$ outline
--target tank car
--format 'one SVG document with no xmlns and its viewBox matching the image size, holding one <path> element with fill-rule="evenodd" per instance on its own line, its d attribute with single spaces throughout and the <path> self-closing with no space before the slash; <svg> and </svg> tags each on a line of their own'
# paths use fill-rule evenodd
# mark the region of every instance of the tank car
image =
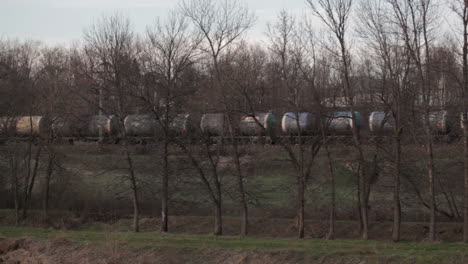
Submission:
<svg viewBox="0 0 468 264">
<path fill-rule="evenodd" d="M 203 115 L 200 122 L 200 126 L 202 133 L 203 133 L 209 136 L 223 136 L 227 130 L 226 126 L 227 122 L 225 122 L 225 117 L 223 113 L 208 113 Z"/>
<path fill-rule="evenodd" d="M 191 115 L 187 114 L 180 114 L 175 116 L 172 120 L 169 125 L 169 130 L 172 136 L 173 135 L 191 135 L 196 132 L 196 127 Z"/>
<path fill-rule="evenodd" d="M 262 136 L 275 137 L 276 133 L 276 126 L 277 124 L 276 119 L 273 113 L 257 113 L 254 115 L 246 115 L 241 118 L 239 125 L 239 131 L 242 136 Z"/>
<path fill-rule="evenodd" d="M 352 130 L 355 128 L 360 129 L 362 126 L 362 118 L 360 112 L 354 112 L 355 116 L 355 122 L 353 121 L 352 116 L 352 112 L 334 112 L 328 114 L 325 118 L 326 126 L 328 129 L 328 134 L 337 135 L 348 135 L 352 134 Z"/>
<path fill-rule="evenodd" d="M 59 118 L 53 118 L 51 122 L 51 127 L 54 135 L 60 137 L 67 137 L 76 135 L 75 131 L 72 127 L 72 121 L 67 118 L 61 117 L 57 117 Z"/>
<path fill-rule="evenodd" d="M 460 128 L 462 129 L 466 128 L 464 126 L 464 122 L 463 113 L 460 113 Z"/>
<path fill-rule="evenodd" d="M 387 134 L 391 133 L 394 129 L 395 125 L 395 121 L 393 116 L 390 112 L 376 111 L 377 112 L 372 112 L 369 117 L 369 130 L 371 134 Z"/>
<path fill-rule="evenodd" d="M 445 135 L 449 133 L 450 131 L 450 121 L 448 112 L 445 110 L 442 110 L 438 111 L 433 111 L 429 113 L 429 124 L 433 133 L 438 134 Z"/>
<path fill-rule="evenodd" d="M 124 120 L 124 126 L 126 135 L 131 136 L 156 136 L 158 132 L 157 129 L 158 128 L 157 121 L 153 115 L 128 115 Z"/>
<path fill-rule="evenodd" d="M 88 135 L 86 136 L 94 137 L 98 137 L 100 129 L 101 129 L 103 137 L 104 136 L 114 136 L 118 134 L 119 129 L 119 125 L 118 123 L 119 121 L 117 117 L 112 115 L 108 116 L 104 115 L 96 115 L 90 117 L 88 129 Z"/>
<path fill-rule="evenodd" d="M 52 130 L 55 137 L 85 137 L 89 136 L 89 126 L 91 118 L 90 116 L 63 116 L 61 117 L 56 117 L 52 119 L 51 124 Z"/>
<path fill-rule="evenodd" d="M 162 137 L 164 132 L 162 126 L 159 122 L 154 115 L 130 115 L 125 118 L 124 123 L 125 131 L 128 136 L 158 137 Z M 193 120 L 189 114 L 180 114 L 173 117 L 169 124 L 168 129 L 171 136 L 177 136 L 188 135 L 195 132 L 195 126 Z"/>
<path fill-rule="evenodd" d="M 45 118 L 41 116 L 20 116 L 16 118 L 16 120 L 15 131 L 16 135 L 20 136 L 39 135 L 40 135 L 45 132 L 47 123 Z"/>
<path fill-rule="evenodd" d="M 4 117 L 0 118 L 0 133 L 5 136 L 10 136 L 15 134 L 16 127 L 17 117 Z"/>
<path fill-rule="evenodd" d="M 306 112 L 302 112 L 297 114 L 292 112 L 289 112 L 285 114 L 284 113 L 281 124 L 281 129 L 283 134 L 290 135 L 312 135 L 318 131 L 317 122 L 317 118 L 311 113 Z"/>
</svg>

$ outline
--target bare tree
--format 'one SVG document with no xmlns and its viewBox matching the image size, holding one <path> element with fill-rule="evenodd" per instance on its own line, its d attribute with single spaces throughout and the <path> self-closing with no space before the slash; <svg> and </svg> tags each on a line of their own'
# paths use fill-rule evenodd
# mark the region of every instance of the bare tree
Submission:
<svg viewBox="0 0 468 264">
<path fill-rule="evenodd" d="M 435 6 L 432 0 L 405 1 L 395 0 L 389 0 L 392 10 L 392 19 L 396 24 L 400 33 L 403 37 L 404 45 L 408 52 L 416 69 L 417 82 L 421 97 L 416 103 L 422 107 L 423 117 L 423 123 L 425 138 L 424 142 L 427 166 L 429 188 L 428 192 L 429 196 L 430 212 L 430 222 L 429 239 L 432 241 L 436 240 L 436 205 L 434 165 L 433 148 L 433 137 L 429 119 L 432 105 L 432 101 L 431 66 L 430 53 L 432 37 L 431 34 L 431 28 L 435 21 Z"/>
<path fill-rule="evenodd" d="M 131 97 L 129 96 L 131 89 L 138 87 L 139 69 L 136 58 L 136 53 L 140 51 L 135 42 L 135 36 L 131 28 L 129 20 L 119 15 L 113 15 L 108 17 L 103 17 L 99 20 L 86 31 L 84 35 L 86 42 L 85 51 L 87 62 L 86 73 L 85 73 L 94 86 L 90 89 L 97 94 L 104 93 L 109 97 L 105 104 L 98 103 L 96 106 L 110 118 L 110 114 L 115 114 L 118 120 L 118 127 L 122 137 L 125 159 L 128 166 L 128 180 L 132 194 L 133 206 L 133 231 L 139 232 L 139 223 L 140 209 L 138 179 L 137 179 L 134 166 L 134 161 L 129 147 L 128 136 L 125 129 L 124 120 L 132 104 Z"/>
<path fill-rule="evenodd" d="M 8 180 L 10 184 L 12 191 L 14 205 L 15 215 L 15 224 L 19 225 L 22 218 L 21 211 L 22 206 L 24 206 L 22 199 L 22 190 L 29 187 L 25 181 L 27 173 L 26 169 L 27 161 L 28 161 L 27 156 L 28 150 L 27 145 L 23 144 L 13 144 L 10 146 L 2 153 L 2 159 L 7 165 L 9 171 L 9 175 Z"/>
<path fill-rule="evenodd" d="M 32 194 L 37 178 L 42 145 L 34 146 L 38 141 L 39 134 L 33 128 L 33 115 L 38 109 L 38 101 L 36 97 L 37 88 L 36 83 L 36 75 L 38 58 L 40 57 L 40 43 L 31 41 L 22 42 L 14 41 L 5 41 L 2 46 L 3 51 L 0 55 L 0 69 L 3 81 L 1 89 L 7 100 L 3 102 L 2 106 L 4 115 L 9 116 L 4 124 L 3 131 L 10 136 L 15 134 L 20 125 L 23 129 L 23 135 L 26 139 L 26 148 L 19 147 L 20 152 L 14 151 L 9 153 L 17 157 L 10 159 L 10 164 L 22 164 L 19 170 L 12 171 L 12 175 L 15 175 L 15 199 L 23 200 L 20 202 L 15 202 L 17 210 L 22 209 L 22 218 L 26 218 L 30 205 Z M 22 116 L 22 121 L 19 125 L 16 116 Z M 21 155 L 26 155 L 24 160 Z"/>
<path fill-rule="evenodd" d="M 306 131 L 309 124 L 303 125 L 300 116 L 312 114 L 302 112 L 306 109 L 315 110 L 313 114 L 315 120 L 320 120 L 321 108 L 320 110 L 321 101 L 320 94 L 316 86 L 317 78 L 315 63 L 315 51 L 313 47 L 307 46 L 314 43 L 311 40 L 312 35 L 301 34 L 305 28 L 299 29 L 294 17 L 283 10 L 278 14 L 278 22 L 269 28 L 268 34 L 271 44 L 270 48 L 273 54 L 273 58 L 277 61 L 280 66 L 281 78 L 281 84 L 288 95 L 286 99 L 288 107 L 293 109 L 294 112 L 286 117 L 292 120 L 292 127 L 296 129 L 290 136 L 290 140 L 286 140 L 282 142 L 282 146 L 287 153 L 294 169 L 297 182 L 297 203 L 298 237 L 304 239 L 305 231 L 305 220 L 306 192 L 308 183 L 311 177 L 314 160 L 322 145 L 323 134 L 319 133 L 314 135 L 317 131 Z M 308 98 L 307 93 L 313 94 L 314 107 L 306 107 L 306 103 Z M 314 127 L 321 122 L 314 122 Z"/>
<path fill-rule="evenodd" d="M 169 145 L 175 136 L 183 136 L 177 134 L 171 127 L 177 115 L 176 110 L 181 108 L 181 105 L 187 95 L 187 89 L 183 86 L 187 84 L 183 80 L 185 74 L 193 64 L 198 53 L 197 50 L 200 40 L 199 34 L 190 28 L 186 17 L 178 11 L 170 13 L 167 19 L 164 23 L 158 19 L 153 27 L 147 29 L 148 46 L 145 52 L 145 62 L 147 60 L 146 75 L 153 76 L 153 82 L 145 90 L 145 94 L 138 96 L 153 113 L 158 124 L 162 128 L 163 136 L 163 149 L 162 153 L 163 167 L 163 171 L 161 175 L 161 232 L 168 232 L 169 196 L 169 187 L 170 169 L 169 158 L 170 154 L 169 149 Z"/>
<path fill-rule="evenodd" d="M 356 94 L 351 81 L 352 67 L 351 57 L 347 40 L 347 30 L 353 2 L 352 0 L 307 0 L 313 12 L 326 26 L 330 30 L 334 36 L 339 49 L 336 54 L 341 66 L 338 70 L 341 74 L 343 90 L 342 91 L 345 98 L 346 102 L 350 107 L 352 121 L 355 125 L 357 121 L 355 110 L 355 98 Z M 359 135 L 358 127 L 354 126 L 352 131 L 354 147 L 357 149 L 359 167 L 358 174 L 358 189 L 360 204 L 360 210 L 362 229 L 362 239 L 368 240 L 368 202 L 367 198 L 368 190 L 368 185 L 366 182 L 366 177 L 364 153 L 361 141 Z"/>
<path fill-rule="evenodd" d="M 463 145 L 464 149 L 464 192 L 463 217 L 464 221 L 463 226 L 463 242 L 468 244 L 468 1 L 454 0 L 451 4 L 451 8 L 454 13 L 456 13 L 459 18 L 459 22 L 462 26 L 463 41 L 462 50 L 462 80 L 461 84 L 462 106 L 462 113 L 461 117 L 464 143 Z"/>
<path fill-rule="evenodd" d="M 376 76 L 382 87 L 374 92 L 385 109 L 385 116 L 376 127 L 375 133 L 379 136 L 385 135 L 384 127 L 391 127 L 393 130 L 393 155 L 394 173 L 393 208 L 393 228 L 392 237 L 393 241 L 400 241 L 401 217 L 401 207 L 400 192 L 402 135 L 404 124 L 403 112 L 408 109 L 404 106 L 408 103 L 404 96 L 407 89 L 408 80 L 410 72 L 410 61 L 406 49 L 402 48 L 403 42 L 399 35 L 393 32 L 391 23 L 388 19 L 388 7 L 384 1 L 369 1 L 365 0 L 360 2 L 359 33 L 361 37 L 366 41 L 366 48 L 372 51 L 374 61 L 372 67 L 374 67 Z"/>
<path fill-rule="evenodd" d="M 313 29 L 311 20 L 307 17 L 300 28 L 304 35 L 300 38 L 305 55 L 303 61 L 300 65 L 301 72 L 307 84 L 307 90 L 313 94 L 311 100 L 314 104 L 313 110 L 318 119 L 315 124 L 317 128 L 315 132 L 322 139 L 317 138 L 315 141 L 316 147 L 324 150 L 326 154 L 328 171 L 328 184 L 330 189 L 329 222 L 329 229 L 325 239 L 331 240 L 335 238 L 336 214 L 336 182 L 333 158 L 330 146 L 330 140 L 333 138 L 329 136 L 329 130 L 332 119 L 324 118 L 331 111 L 333 111 L 336 98 L 336 88 L 331 86 L 331 71 L 329 67 L 332 63 L 326 50 L 320 50 L 317 44 L 317 35 Z M 314 162 L 315 157 L 311 157 L 311 162 Z"/>
<path fill-rule="evenodd" d="M 242 6 L 238 0 L 223 0 L 218 2 L 213 0 L 188 0 L 182 2 L 181 7 L 184 13 L 193 23 L 203 36 L 203 40 L 200 49 L 211 59 L 214 76 L 212 85 L 218 91 L 222 98 L 224 114 L 226 115 L 229 127 L 229 133 L 232 143 L 237 171 L 239 192 L 241 197 L 240 202 L 242 223 L 241 228 L 241 234 L 246 235 L 248 231 L 248 207 L 245 192 L 244 182 L 241 168 L 239 151 L 237 143 L 234 137 L 234 129 L 233 125 L 235 121 L 226 96 L 227 92 L 222 70 L 220 63 L 221 56 L 225 55 L 225 51 L 233 48 L 239 38 L 253 25 L 255 18 L 246 7 Z"/>
<path fill-rule="evenodd" d="M 48 214 L 50 195 L 50 186 L 53 174 L 60 167 L 59 160 L 59 156 L 63 157 L 63 154 L 58 154 L 54 145 L 54 139 L 53 126 L 68 113 L 72 110 L 71 107 L 73 105 L 70 99 L 73 98 L 68 96 L 71 92 L 69 78 L 68 55 L 64 49 L 57 48 L 43 48 L 38 71 L 36 75 L 37 90 L 36 95 L 40 103 L 38 109 L 43 115 L 43 130 L 41 133 L 44 148 L 47 155 L 46 170 L 44 185 L 43 210 L 45 219 L 47 220 Z"/>
</svg>

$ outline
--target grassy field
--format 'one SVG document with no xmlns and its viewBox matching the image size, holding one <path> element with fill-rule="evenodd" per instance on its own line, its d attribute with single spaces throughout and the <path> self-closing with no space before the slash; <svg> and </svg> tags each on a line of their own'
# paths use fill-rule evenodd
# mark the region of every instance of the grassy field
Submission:
<svg viewBox="0 0 468 264">
<path fill-rule="evenodd" d="M 128 171 L 121 147 L 117 145 L 107 145 L 100 152 L 95 144 L 78 143 L 72 146 L 62 145 L 56 147 L 61 156 L 60 162 L 65 170 L 53 175 L 51 189 L 51 207 L 64 210 L 83 208 L 100 212 L 124 210 L 131 213 L 131 194 L 128 181 Z M 270 146 L 250 145 L 242 148 L 244 152 L 243 160 L 254 168 L 245 175 L 245 186 L 252 215 L 261 217 L 266 213 L 270 216 L 280 218 L 294 218 L 295 211 L 290 209 L 295 202 L 296 178 L 286 151 L 280 146 Z M 171 157 L 170 200 L 172 213 L 178 215 L 206 215 L 212 213 L 207 192 L 197 173 L 180 150 L 175 148 Z M 437 180 L 436 189 L 438 207 L 453 214 L 448 198 L 460 206 L 462 199 L 462 174 L 461 147 L 453 145 L 436 145 L 435 156 Z M 136 174 L 141 193 L 142 214 L 152 216 L 159 213 L 161 158 L 157 145 L 138 146 L 132 146 L 132 154 Z M 425 198 L 427 187 L 425 164 L 421 149 L 416 146 L 405 148 L 403 166 L 405 175 L 402 179 L 402 189 L 403 211 L 408 220 L 421 221 L 427 217 L 427 211 L 422 205 L 419 197 Z M 354 220 L 356 203 L 356 177 L 350 167 L 356 160 L 354 148 L 333 145 L 331 149 L 336 180 L 336 190 L 337 210 L 339 219 Z M 325 153 L 321 151 L 315 161 L 306 194 L 308 214 L 325 219 L 328 215 L 330 192 L 328 163 Z M 371 220 L 391 220 L 392 185 L 393 179 L 388 153 L 379 150 L 379 177 L 373 184 L 370 198 Z M 232 171 L 223 172 L 222 186 L 224 203 L 227 215 L 237 215 L 238 198 L 236 178 Z M 41 180 L 44 176 L 45 170 L 41 168 L 33 196 L 33 208 L 41 208 L 40 198 L 43 188 Z M 366 146 L 367 158 L 371 161 L 374 150 L 372 146 Z M 0 162 L 0 169 L 8 170 L 7 165 Z M 414 184 L 409 184 L 407 177 L 412 179 Z M 420 192 L 421 197 L 416 196 L 415 189 Z M 11 199 L 7 204 L 12 205 Z"/>
<path fill-rule="evenodd" d="M 147 220 L 139 234 L 129 232 L 131 222 L 124 211 L 121 215 L 117 209 L 130 208 L 128 186 L 125 177 L 126 170 L 123 158 L 116 145 L 103 152 L 88 150 L 88 146 L 62 146 L 63 164 L 67 169 L 64 174 L 55 176 L 53 186 L 53 208 L 91 208 L 89 222 L 81 223 L 75 227 L 73 222 L 60 225 L 67 217 L 56 216 L 54 228 L 74 229 L 65 231 L 37 228 L 43 226 L 40 221 L 40 211 L 29 221 L 22 224 L 36 227 L 11 227 L 13 216 L 11 211 L 0 212 L 1 223 L 0 236 L 12 238 L 29 237 L 42 243 L 64 238 L 94 250 L 94 246 L 112 244 L 132 252 L 170 249 L 175 251 L 174 255 L 183 255 L 187 249 L 193 254 L 201 254 L 199 263 L 218 263 L 210 258 L 214 251 L 218 255 L 217 262 L 224 262 L 225 252 L 236 254 L 266 254 L 277 263 L 445 263 L 468 263 L 468 246 L 453 242 L 424 243 L 427 232 L 425 212 L 407 181 L 403 180 L 402 191 L 404 219 L 403 237 L 407 242 L 395 243 L 381 240 L 390 239 L 391 217 L 391 176 L 385 162 L 381 162 L 382 167 L 381 176 L 372 187 L 370 236 L 374 241 L 351 240 L 359 237 L 357 225 L 354 221 L 355 195 L 355 176 L 348 166 L 355 159 L 350 148 L 332 148 L 337 186 L 338 218 L 337 237 L 345 240 L 328 241 L 314 238 L 322 238 L 328 229 L 326 221 L 329 190 L 326 159 L 323 152 L 317 157 L 307 194 L 306 240 L 295 240 L 294 214 L 295 178 L 286 154 L 280 147 L 254 147 L 248 150 L 246 156 L 255 159 L 255 169 L 247 176 L 246 184 L 251 204 L 251 236 L 245 237 L 231 236 L 238 233 L 238 214 L 235 190 L 236 179 L 228 171 L 223 179 L 225 210 L 225 233 L 229 236 L 217 237 L 208 235 L 212 230 L 211 212 L 206 193 L 197 175 L 181 155 L 172 156 L 173 190 L 170 227 L 173 234 L 164 235 L 153 231 L 159 227 L 156 208 L 159 195 L 159 182 L 160 158 L 155 150 L 142 153 L 135 150 L 133 157 L 144 203 L 143 217 Z M 437 147 L 436 170 L 440 180 L 437 186 L 439 207 L 447 207 L 441 192 L 454 193 L 456 200 L 460 201 L 460 184 L 462 164 L 458 147 Z M 421 190 L 425 190 L 425 175 L 423 159 L 416 148 L 406 151 L 405 170 L 416 182 Z M 461 241 L 461 230 L 457 222 L 441 223 L 438 235 L 442 241 Z M 109 213 L 109 219 L 96 219 L 101 215 L 93 212 Z M 277 260 L 277 254 L 286 256 L 286 261 Z M 347 259 L 357 260 L 354 262 L 342 262 Z M 179 259 L 170 263 L 186 262 Z M 42 190 L 39 180 L 37 190 Z M 36 192 L 34 197 L 40 197 L 40 192 Z"/>
<path fill-rule="evenodd" d="M 138 250 L 156 248 L 180 248 L 201 251 L 209 249 L 219 249 L 227 251 L 244 252 L 278 252 L 294 254 L 300 253 L 305 254 L 311 259 L 358 258 L 369 263 L 468 263 L 468 245 L 456 243 L 424 243 L 402 242 L 398 243 L 370 241 L 342 240 L 324 240 L 308 239 L 304 240 L 292 239 L 265 239 L 253 237 L 224 236 L 220 237 L 205 235 L 162 234 L 153 232 L 140 233 L 91 231 L 87 230 L 75 231 L 60 231 L 48 229 L 22 227 L 0 226 L 0 236 L 10 238 L 27 237 L 37 240 L 67 239 L 91 246 L 108 243 L 118 244 L 120 247 L 133 250 Z"/>
</svg>

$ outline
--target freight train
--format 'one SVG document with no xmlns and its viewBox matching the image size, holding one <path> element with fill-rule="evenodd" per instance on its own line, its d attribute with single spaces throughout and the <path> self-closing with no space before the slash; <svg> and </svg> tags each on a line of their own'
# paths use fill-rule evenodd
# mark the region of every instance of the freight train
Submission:
<svg viewBox="0 0 468 264">
<path fill-rule="evenodd" d="M 203 115 L 198 123 L 190 114 L 180 114 L 173 117 L 166 131 L 171 136 L 181 136 L 192 137 L 203 135 L 210 137 L 221 137 L 231 135 L 228 131 L 233 131 L 236 137 L 265 137 L 269 138 L 307 136 L 319 135 L 323 132 L 328 136 L 351 136 L 353 129 L 357 129 L 360 133 L 373 136 L 380 135 L 389 135 L 393 133 L 395 124 L 393 116 L 389 113 L 379 111 L 370 113 L 369 117 L 365 120 L 360 112 L 355 112 L 353 121 L 352 112 L 333 112 L 321 115 L 305 112 L 298 113 L 290 112 L 285 113 L 279 121 L 272 112 L 232 117 L 240 122 L 228 122 L 224 113 L 208 113 Z M 103 115 L 62 118 L 48 118 L 41 116 L 0 117 L 0 134 L 6 137 L 26 137 L 30 136 L 43 137 L 50 134 L 54 138 L 74 138 L 78 139 L 103 137 L 114 138 L 130 137 L 135 138 L 161 138 L 165 133 L 159 120 L 153 115 L 129 115 L 121 119 L 114 115 Z M 430 112 L 429 121 L 432 132 L 436 135 L 449 135 L 456 126 L 448 112 L 444 110 Z"/>
</svg>

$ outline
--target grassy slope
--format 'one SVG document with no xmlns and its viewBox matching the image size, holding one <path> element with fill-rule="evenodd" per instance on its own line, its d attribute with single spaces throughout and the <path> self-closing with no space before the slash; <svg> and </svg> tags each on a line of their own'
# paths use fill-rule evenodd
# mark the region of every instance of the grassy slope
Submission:
<svg viewBox="0 0 468 264">
<path fill-rule="evenodd" d="M 416 243 L 406 242 L 396 243 L 388 242 L 366 241 L 337 240 L 331 241 L 312 239 L 303 240 L 291 239 L 277 239 L 273 240 L 251 237 L 245 237 L 229 236 L 217 237 L 210 235 L 184 235 L 162 234 L 150 232 L 146 233 L 113 232 L 91 231 L 87 230 L 79 231 L 61 231 L 37 228 L 0 226 L 0 236 L 9 237 L 21 237 L 26 236 L 34 239 L 49 240 L 60 237 L 69 239 L 89 244 L 98 243 L 115 243 L 128 248 L 142 249 L 161 248 L 189 248 L 197 250 L 212 249 L 220 249 L 232 251 L 261 252 L 272 252 L 305 253 L 313 258 L 356 257 L 372 262 L 380 263 L 380 259 L 391 260 L 396 263 L 406 262 L 417 263 L 465 263 L 468 259 L 468 245 L 453 243 Z"/>
<path fill-rule="evenodd" d="M 68 168 L 67 175 L 55 178 L 69 178 L 69 187 L 64 194 L 69 196 L 59 198 L 67 201 L 76 200 L 80 201 L 85 199 L 91 202 L 102 203 L 111 203 L 117 200 L 128 205 L 131 200 L 126 179 L 127 170 L 125 162 L 119 146 L 109 145 L 104 153 L 97 152 L 91 145 L 75 146 L 61 146 L 57 147 L 64 155 L 64 167 Z M 295 175 L 292 169 L 286 152 L 280 147 L 266 147 L 254 146 L 245 151 L 255 157 L 255 170 L 254 175 L 249 175 L 246 185 L 248 193 L 253 194 L 252 201 L 260 206 L 267 206 L 279 208 L 289 207 L 294 202 L 295 184 Z M 204 202 L 208 199 L 204 186 L 200 181 L 198 175 L 181 155 L 172 156 L 172 180 L 177 181 L 176 192 L 172 197 L 179 204 L 187 203 L 205 206 Z M 351 147 L 332 147 L 332 153 L 337 186 L 336 185 L 338 207 L 338 211 L 352 208 L 355 204 L 355 195 L 356 184 L 354 174 L 343 165 L 355 159 L 355 153 Z M 137 176 L 141 182 L 142 192 L 142 202 L 158 199 L 159 187 L 160 157 L 155 150 L 156 146 L 150 146 L 148 153 L 141 153 L 137 152 L 133 155 Z M 321 207 L 327 207 L 329 198 L 328 171 L 328 164 L 324 153 L 320 152 L 314 165 L 308 189 L 307 199 L 314 202 L 307 205 L 309 209 L 317 211 L 310 206 Z M 455 189 L 460 183 L 451 179 L 460 179 L 460 173 L 462 166 L 455 157 L 461 157 L 460 150 L 454 147 L 438 147 L 436 155 L 436 169 L 442 180 L 442 184 L 446 184 L 444 178 L 449 178 L 449 183 L 453 183 Z M 371 204 L 375 201 L 391 201 L 392 195 L 388 188 L 392 180 L 386 170 L 382 178 L 372 190 Z M 408 174 L 421 178 L 425 178 L 424 164 L 419 149 L 414 148 L 406 150 L 408 162 L 416 165 Z M 412 192 L 403 188 L 402 193 L 407 201 L 405 209 L 413 210 L 421 206 Z M 224 179 L 224 188 L 235 194 L 236 182 L 235 177 L 227 176 Z M 237 201 L 229 195 L 225 195 L 225 205 L 237 205 Z M 445 202 L 441 195 L 439 203 Z M 408 185 L 404 180 L 402 186 Z M 53 190 L 52 194 L 58 192 Z M 40 188 L 40 183 L 36 189 Z"/>
</svg>

